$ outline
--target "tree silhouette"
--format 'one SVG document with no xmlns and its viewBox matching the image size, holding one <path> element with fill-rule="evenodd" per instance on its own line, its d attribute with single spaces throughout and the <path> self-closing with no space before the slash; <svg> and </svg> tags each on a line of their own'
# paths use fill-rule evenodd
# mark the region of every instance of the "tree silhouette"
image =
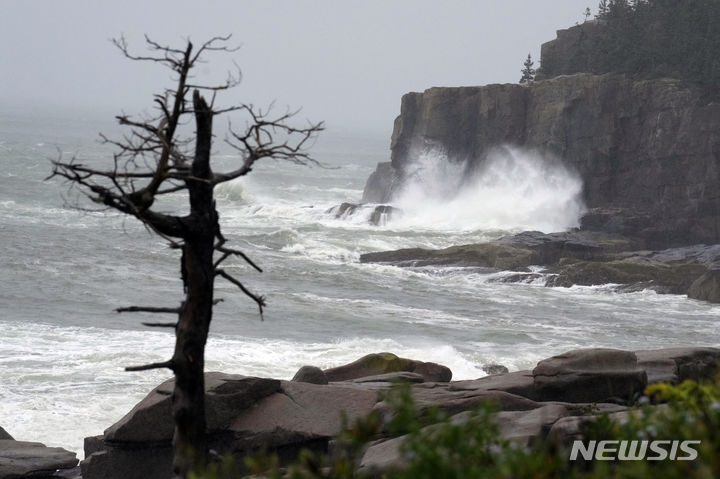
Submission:
<svg viewBox="0 0 720 479">
<path fill-rule="evenodd" d="M 607 16 L 609 9 L 607 0 L 600 0 L 598 7 L 598 13 L 595 18 L 604 18 Z"/>
<path fill-rule="evenodd" d="M 75 159 L 65 162 L 61 158 L 53 162 L 52 176 L 60 176 L 102 209 L 113 209 L 136 218 L 151 231 L 168 241 L 170 247 L 180 250 L 184 298 L 178 307 L 130 306 L 116 311 L 177 314 L 177 320 L 172 322 L 142 323 L 148 326 L 174 328 L 176 337 L 174 353 L 168 361 L 126 368 L 129 372 L 167 367 L 175 376 L 172 404 L 175 426 L 173 441 L 173 472 L 184 479 L 193 470 L 205 466 L 207 456 L 204 382 L 204 354 L 215 301 L 213 295 L 215 278 L 220 277 L 234 284 L 257 304 L 262 316 L 265 298 L 250 291 L 244 284 L 221 267 L 230 257 L 239 257 L 259 272 L 263 271 L 240 250 L 229 248 L 222 233 L 213 190 L 218 185 L 250 173 L 255 162 L 263 158 L 276 158 L 302 164 L 314 161 L 305 150 L 309 140 L 322 129 L 322 123 L 309 123 L 301 127 L 289 126 L 292 111 L 272 117 L 268 111 L 256 110 L 252 105 L 242 104 L 221 108 L 215 106 L 216 94 L 239 85 L 239 74 L 231 74 L 223 84 L 207 85 L 195 82 L 194 70 L 209 52 L 233 52 L 228 45 L 229 37 L 215 37 L 195 48 L 189 40 L 182 50 L 160 44 L 145 36 L 149 55 L 141 56 L 131 54 L 124 38 L 114 40 L 115 45 L 131 60 L 154 63 L 167 68 L 175 75 L 174 86 L 154 95 L 155 116 L 139 119 L 124 115 L 116 117 L 121 126 L 128 127 L 128 132 L 119 142 L 103 136 L 104 141 L 118 148 L 108 169 L 89 168 Z M 227 141 L 238 153 L 237 163 L 229 171 L 215 172 L 210 168 L 214 117 L 230 112 L 245 117 L 245 126 L 240 131 L 229 127 Z M 187 194 L 188 213 L 182 216 L 167 214 L 153 208 L 158 198 L 169 194 Z M 195 133 L 186 137 L 179 133 L 183 125 L 194 121 Z M 211 95 L 209 104 L 204 95 Z"/>
<path fill-rule="evenodd" d="M 525 68 L 521 70 L 522 76 L 519 82 L 521 83 L 532 83 L 535 78 L 536 71 L 533 67 L 534 63 L 529 52 L 527 58 L 523 64 Z"/>
</svg>

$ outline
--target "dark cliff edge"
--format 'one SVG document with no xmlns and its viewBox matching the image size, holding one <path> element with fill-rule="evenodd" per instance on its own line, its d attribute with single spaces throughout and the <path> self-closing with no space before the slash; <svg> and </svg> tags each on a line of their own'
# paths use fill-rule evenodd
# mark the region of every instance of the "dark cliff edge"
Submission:
<svg viewBox="0 0 720 479">
<path fill-rule="evenodd" d="M 507 144 L 535 149 L 561 161 L 581 176 L 584 185 L 583 198 L 589 210 L 582 222 L 582 229 L 619 234 L 643 240 L 646 248 L 664 248 L 697 244 L 720 244 L 720 120 L 720 103 L 709 101 L 702 91 L 674 79 L 635 79 L 627 74 L 613 73 L 602 74 L 578 73 L 547 78 L 527 86 L 509 84 L 451 88 L 431 88 L 422 93 L 408 93 L 402 97 L 401 113 L 395 121 L 392 137 L 390 164 L 381 163 L 368 181 L 363 196 L 363 202 L 387 203 L 402 185 L 415 148 L 430 144 L 443 148 L 451 159 L 467 161 L 472 168 L 481 165 L 493 148 Z M 542 46 L 543 64 L 578 63 L 571 54 L 586 30 L 598 27 L 592 23 L 557 32 L 559 38 Z"/>
</svg>

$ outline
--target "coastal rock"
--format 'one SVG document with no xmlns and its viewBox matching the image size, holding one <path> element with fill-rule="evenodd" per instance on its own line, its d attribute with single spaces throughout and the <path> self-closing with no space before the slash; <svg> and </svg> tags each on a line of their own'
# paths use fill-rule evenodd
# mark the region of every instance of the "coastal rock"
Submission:
<svg viewBox="0 0 720 479">
<path fill-rule="evenodd" d="M 494 419 L 498 425 L 503 438 L 525 445 L 546 436 L 554 423 L 569 414 L 568 408 L 561 404 L 549 404 L 530 410 L 508 411 L 502 411 L 494 415 Z M 408 438 L 407 434 L 393 438 L 374 441 L 365 451 L 360 462 L 359 471 L 368 474 L 372 477 L 382 477 L 384 472 L 393 467 L 402 466 L 406 459 L 401 452 L 401 446 Z M 450 421 L 455 424 L 468 422 L 472 417 L 472 411 L 465 411 L 451 416 Z M 432 424 L 422 429 L 420 434 L 431 434 L 437 427 Z"/>
<path fill-rule="evenodd" d="M 14 439 L 4 428 L 0 427 L 0 440 L 14 440 Z"/>
<path fill-rule="evenodd" d="M 407 383 L 419 414 L 430 418 L 430 410 L 441 410 L 455 422 L 467 421 L 475 409 L 490 401 L 500 411 L 494 415 L 503 437 L 525 445 L 544 438 L 550 433 L 564 440 L 580 435 L 580 425 L 603 413 L 611 413 L 611 419 L 621 421 L 627 418 L 628 407 L 622 403 L 643 391 L 648 381 L 710 378 L 718 371 L 720 348 L 694 347 L 631 352 L 609 349 L 575 350 L 540 361 L 534 370 L 491 375 L 479 379 L 450 382 L 428 380 L 425 374 L 435 375 L 434 368 L 442 366 L 402 358 L 390 353 L 368 355 L 353 363 L 326 371 L 333 382 L 325 384 L 253 378 L 208 372 L 208 439 L 210 447 L 221 454 L 230 453 L 240 456 L 251 451 L 265 450 L 278 455 L 282 464 L 296 460 L 301 448 L 324 452 L 331 448 L 333 440 L 345 425 L 374 411 L 386 426 L 395 412 L 379 393 L 399 380 Z M 104 436 L 86 438 L 86 459 L 81 464 L 84 479 L 120 479 L 171 478 L 171 429 L 152 430 L 170 420 L 162 404 L 168 400 L 171 383 L 167 382 L 157 388 L 117 424 L 107 429 Z M 366 449 L 360 469 L 377 477 L 389 467 L 403 463 L 399 447 L 407 437 L 392 438 L 383 426 L 379 438 Z M 434 425 L 422 430 L 431 431 Z"/>
<path fill-rule="evenodd" d="M 508 373 L 509 371 L 507 367 L 499 364 L 486 364 L 481 369 L 489 375 L 493 375 L 504 374 Z"/>
<path fill-rule="evenodd" d="M 390 264 L 403 267 L 440 266 L 452 266 L 489 268 L 488 272 L 502 270 L 515 272 L 493 279 L 500 282 L 522 282 L 544 280 L 546 287 L 568 287 L 574 285 L 594 285 L 611 284 L 622 285 L 619 289 L 626 291 L 654 290 L 660 293 L 684 294 L 700 299 L 720 302 L 720 293 L 714 294 L 714 287 L 720 283 L 720 245 L 707 246 L 701 245 L 673 248 L 658 251 L 637 249 L 643 245 L 641 241 L 600 232 L 578 231 L 547 234 L 531 231 L 508 236 L 486 243 L 454 246 L 437 250 L 414 248 L 362 254 L 359 261 Z M 531 266 L 545 267 L 541 272 Z"/>
<path fill-rule="evenodd" d="M 502 411 L 525 411 L 540 407 L 539 403 L 524 397 L 499 390 L 471 389 L 453 390 L 436 386 L 432 384 L 425 383 L 414 386 L 412 392 L 418 411 L 422 414 L 433 408 L 438 408 L 450 416 L 465 411 L 472 411 L 484 403 L 490 402 L 496 405 Z M 381 402 L 374 408 L 385 416 L 391 416 L 391 412 L 385 402 Z"/>
<path fill-rule="evenodd" d="M 84 479 L 142 479 L 150 477 L 162 479 L 172 477 L 171 465 L 172 459 L 171 441 L 174 429 L 171 406 L 171 396 L 175 381 L 171 379 L 158 386 L 119 421 L 107 429 L 101 440 L 89 437 L 86 441 L 86 458 L 80 465 Z M 206 417 L 210 446 L 220 451 L 232 446 L 232 441 L 228 441 L 226 432 L 233 419 L 262 399 L 280 390 L 280 380 L 247 377 L 214 372 L 205 373 L 206 401 Z"/>
<path fill-rule="evenodd" d="M 357 204 L 345 202 L 341 204 L 328 209 L 326 213 L 332 215 L 337 219 L 344 219 L 355 216 L 359 214 L 367 215 L 367 223 L 377 226 L 384 226 L 391 218 L 400 216 L 403 212 L 399 209 L 389 205 Z"/>
<path fill-rule="evenodd" d="M 72 469 L 77 465 L 78 461 L 75 453 L 56 447 L 48 447 L 43 444 L 34 442 L 17 441 L 3 438 L 0 442 L 0 479 L 13 479 L 27 477 L 49 478 L 60 477 L 55 475 L 56 471 Z"/>
<path fill-rule="evenodd" d="M 82 479 L 175 479 L 172 470 L 172 450 L 170 445 L 162 446 L 148 445 L 132 448 L 125 448 L 114 446 L 108 446 L 103 450 L 95 452 L 80 463 Z"/>
<path fill-rule="evenodd" d="M 361 263 L 387 263 L 396 265 L 417 267 L 426 266 L 451 266 L 482 267 L 509 270 L 525 268 L 530 264 L 534 264 L 532 251 L 526 248 L 508 244 L 493 243 L 487 243 L 457 246 L 436 250 L 430 250 L 418 248 L 413 248 L 390 251 L 361 254 L 360 259 Z"/>
<path fill-rule="evenodd" d="M 328 380 L 324 372 L 319 368 L 314 366 L 310 366 L 306 365 L 301 367 L 296 373 L 292 379 L 292 381 L 298 382 L 302 382 L 314 384 L 328 384 Z"/>
<path fill-rule="evenodd" d="M 592 349 L 575 350 L 540 361 L 533 370 L 534 386 L 539 399 L 543 401 L 590 402 L 607 402 L 614 401 L 627 402 L 644 390 L 647 384 L 647 372 L 639 366 L 635 353 L 619 350 L 598 348 Z"/>
<path fill-rule="evenodd" d="M 493 150 L 507 144 L 538 151 L 550 158 L 559 158 L 568 169 L 577 172 L 583 182 L 583 200 L 589 211 L 582 228 L 640 238 L 652 249 L 687 245 L 720 243 L 720 197 L 714 193 L 720 178 L 716 152 L 720 150 L 720 104 L 703 98 L 703 92 L 672 79 L 638 80 L 627 75 L 578 73 L 545 79 L 526 86 L 512 84 L 428 89 L 421 93 L 408 93 L 402 97 L 400 116 L 395 121 L 391 144 L 391 165 L 377 169 L 366 187 L 363 200 L 371 202 L 392 202 L 394 194 L 402 189 L 413 171 L 412 165 L 424 145 L 434 145 L 446 153 L 449 161 L 465 161 L 469 173 L 481 171 Z M 542 55 L 551 55 L 546 47 Z"/>
<path fill-rule="evenodd" d="M 225 430 L 230 419 L 256 403 L 261 399 L 280 390 L 280 380 L 247 377 L 216 372 L 205 373 L 207 427 L 210 432 Z M 156 388 L 119 421 L 105 431 L 104 442 L 125 443 L 129 442 L 158 443 L 167 443 L 171 441 L 174 429 L 171 406 L 171 396 L 174 385 L 174 379 L 166 381 Z"/>
<path fill-rule="evenodd" d="M 691 285 L 707 270 L 705 266 L 692 262 L 667 262 L 641 256 L 626 256 L 620 255 L 615 259 L 604 261 L 586 261 L 570 259 L 565 259 L 549 270 L 554 276 L 549 279 L 547 285 L 568 287 L 574 285 L 582 285 L 621 284 L 630 285 L 642 283 L 645 288 L 654 289 L 659 292 L 677 294 L 683 294 L 687 293 Z"/>
<path fill-rule="evenodd" d="M 720 303 L 720 269 L 712 269 L 707 271 L 693 282 L 690 286 L 687 292 L 688 297 L 694 299 L 704 300 L 716 303 Z"/>
<path fill-rule="evenodd" d="M 529 411 L 501 411 L 494 416 L 495 420 L 499 427 L 501 433 L 504 438 L 518 442 L 523 445 L 529 445 L 533 442 L 539 440 L 543 440 L 555 422 L 564 417 L 570 414 L 569 408 L 562 404 L 548 404 Z"/>
<path fill-rule="evenodd" d="M 533 400 L 538 397 L 535 390 L 535 384 L 533 375 L 531 371 L 518 371 L 516 372 L 487 376 L 483 378 L 472 380 L 456 381 L 450 384 L 449 389 L 458 391 L 465 390 L 501 391 Z"/>
<path fill-rule="evenodd" d="M 400 449 L 401 445 L 407 440 L 407 436 L 405 435 L 387 439 L 382 439 L 371 443 L 362 456 L 358 470 L 362 473 L 366 474 L 370 477 L 382 477 L 384 472 L 393 467 L 401 466 L 404 462 Z"/>
<path fill-rule="evenodd" d="M 392 185 L 395 180 L 395 172 L 390 162 L 378 163 L 375 171 L 371 174 L 366 183 L 361 202 L 364 203 L 386 203 L 390 201 L 390 193 L 393 189 Z"/>
<path fill-rule="evenodd" d="M 687 380 L 705 380 L 712 379 L 717 373 L 720 367 L 720 348 L 669 348 L 667 349 L 646 350 L 636 351 L 638 365 L 646 370 L 648 375 L 648 383 L 665 382 L 677 384 Z"/>
<path fill-rule="evenodd" d="M 449 368 L 438 364 L 401 358 L 391 353 L 384 352 L 369 354 L 349 364 L 325 370 L 324 373 L 329 381 L 344 381 L 402 371 L 411 372 L 421 375 L 426 381 L 447 382 L 451 380 L 452 374 Z"/>
<path fill-rule="evenodd" d="M 638 241 L 615 235 L 609 235 L 604 233 L 577 231 L 547 234 L 535 231 L 528 231 L 505 237 L 485 243 L 455 246 L 437 250 L 414 248 L 363 254 L 360 258 L 360 262 L 375 262 L 395 264 L 401 266 L 469 266 L 494 268 L 504 270 L 521 270 L 532 265 L 545 265 L 554 263 L 563 258 L 570 258 L 582 260 L 600 259 L 611 253 L 631 250 L 639 245 Z"/>
<path fill-rule="evenodd" d="M 329 439 L 340 432 L 343 424 L 343 415 L 350 422 L 369 413 L 378 401 L 377 392 L 339 384 L 321 385 L 283 381 L 281 391 L 266 398 L 251 409 L 245 411 L 233 419 L 228 429 L 234 435 L 236 443 L 235 449 L 253 450 L 261 446 L 275 447 L 296 444 L 298 450 L 303 444 L 295 438 L 301 438 L 303 442 L 309 439 L 322 440 L 326 446 Z"/>
<path fill-rule="evenodd" d="M 421 374 L 410 372 L 401 371 L 399 372 L 395 372 L 371 376 L 366 376 L 356 379 L 350 381 L 354 383 L 420 383 L 425 382 L 425 378 Z"/>
</svg>

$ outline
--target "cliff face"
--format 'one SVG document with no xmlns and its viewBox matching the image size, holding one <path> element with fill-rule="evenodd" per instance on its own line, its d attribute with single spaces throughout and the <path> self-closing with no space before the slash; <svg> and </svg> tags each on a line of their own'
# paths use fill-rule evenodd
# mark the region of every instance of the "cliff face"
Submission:
<svg viewBox="0 0 720 479">
<path fill-rule="evenodd" d="M 624 234 L 644 239 L 648 247 L 662 247 L 686 244 L 720 242 L 720 105 L 704 102 L 698 92 L 681 87 L 679 82 L 669 80 L 635 81 L 622 74 L 574 74 L 536 82 L 530 86 L 508 84 L 455 88 L 432 88 L 422 93 L 410 93 L 403 96 L 400 116 L 396 119 L 392 139 L 391 165 L 383 164 L 368 182 L 363 200 L 369 202 L 386 202 L 403 182 L 405 169 L 413 160 L 413 146 L 429 142 L 443 147 L 451 158 L 465 160 L 476 166 L 482 163 L 492 147 L 507 144 L 536 148 L 558 158 L 581 175 L 584 183 L 584 198 L 590 211 L 583 220 L 583 228 Z"/>
</svg>

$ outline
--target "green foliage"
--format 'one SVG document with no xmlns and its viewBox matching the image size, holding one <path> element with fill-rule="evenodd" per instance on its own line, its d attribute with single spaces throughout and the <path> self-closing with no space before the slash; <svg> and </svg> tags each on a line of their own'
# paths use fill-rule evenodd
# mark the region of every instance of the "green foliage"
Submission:
<svg viewBox="0 0 720 479">
<path fill-rule="evenodd" d="M 519 83 L 532 83 L 535 78 L 536 71 L 533 67 L 534 63 L 529 52 L 527 58 L 523 64 L 525 68 L 520 72 L 522 72 L 522 76 Z"/>
<path fill-rule="evenodd" d="M 286 469 L 280 468 L 276 456 L 260 455 L 245 460 L 246 471 L 258 478 L 323 479 L 360 479 L 366 476 L 356 470 L 368 443 L 382 435 L 395 435 L 404 437 L 400 452 L 404 465 L 386 471 L 382 477 L 389 479 L 447 479 L 522 478 L 547 479 L 553 478 L 628 479 L 632 478 L 687 479 L 720 477 L 720 380 L 703 384 L 687 381 L 677 386 L 662 384 L 650 386 L 646 391 L 645 402 L 633 410 L 625 422 L 613 420 L 607 415 L 596 416 L 594 420 L 585 422 L 581 431 L 586 440 L 622 439 L 633 440 L 699 440 L 698 457 L 695 461 L 648 460 L 626 461 L 569 461 L 569 446 L 556 440 L 539 441 L 528 447 L 503 439 L 493 418 L 498 408 L 489 402 L 473 412 L 450 418 L 439 409 L 432 409 L 419 413 L 408 386 L 399 386 L 387 392 L 383 399 L 388 408 L 388 415 L 373 414 L 354 423 L 342 433 L 328 455 L 304 451 L 297 462 Z M 230 460 L 226 459 L 195 479 L 228 479 L 241 476 Z M 650 406 L 654 403 L 662 402 L 661 406 Z"/>
<path fill-rule="evenodd" d="M 583 36 L 578 47 L 581 51 L 574 63 L 574 71 L 558 71 L 552 60 L 543 63 L 543 73 L 548 76 L 573 73 L 583 71 L 595 73 L 622 72 L 645 78 L 671 77 L 699 84 L 715 93 L 720 87 L 720 0 L 637 0 L 602 0 L 598 6 L 597 18 L 603 27 L 592 34 Z"/>
</svg>

